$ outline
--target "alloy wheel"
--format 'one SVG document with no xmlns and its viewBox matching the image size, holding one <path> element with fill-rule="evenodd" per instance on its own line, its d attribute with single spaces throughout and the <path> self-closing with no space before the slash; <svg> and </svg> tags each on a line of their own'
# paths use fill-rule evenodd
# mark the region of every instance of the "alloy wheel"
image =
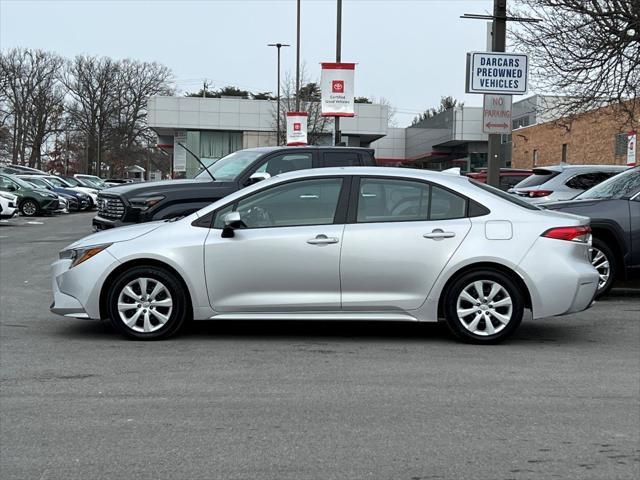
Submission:
<svg viewBox="0 0 640 480">
<path fill-rule="evenodd" d="M 477 280 L 465 287 L 459 295 L 456 304 L 456 310 L 458 318 L 465 329 L 478 336 L 487 336 L 494 335 L 502 331 L 510 321 L 513 313 L 513 300 L 503 285 L 493 280 Z"/>
<path fill-rule="evenodd" d="M 594 267 L 598 271 L 599 277 L 598 290 L 603 289 L 607 283 L 610 277 L 611 271 L 610 261 L 604 253 L 604 252 L 594 246 L 589 249 L 591 262 Z"/>
<path fill-rule="evenodd" d="M 32 216 L 36 214 L 37 210 L 37 205 L 32 201 L 28 200 L 23 203 L 22 208 L 22 213 L 26 216 Z"/>
<path fill-rule="evenodd" d="M 120 319 L 129 329 L 142 333 L 149 333 L 157 331 L 169 321 L 173 308 L 173 300 L 169 291 L 163 283 L 153 278 L 142 277 L 134 280 L 125 285 L 119 294 L 117 306 Z"/>
</svg>

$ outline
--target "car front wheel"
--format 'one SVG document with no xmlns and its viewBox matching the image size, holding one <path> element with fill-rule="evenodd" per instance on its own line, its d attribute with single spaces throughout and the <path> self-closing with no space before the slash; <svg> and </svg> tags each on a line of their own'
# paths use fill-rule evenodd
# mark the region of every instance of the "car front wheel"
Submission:
<svg viewBox="0 0 640 480">
<path fill-rule="evenodd" d="M 20 211 L 23 216 L 31 217 L 37 215 L 39 208 L 37 202 L 31 199 L 25 199 L 20 205 Z"/>
<path fill-rule="evenodd" d="M 109 317 L 113 326 L 127 337 L 140 340 L 154 340 L 167 338 L 177 333 L 183 325 L 189 312 L 185 289 L 175 275 L 164 269 L 153 266 L 144 267 L 135 267 L 119 275 L 111 285 L 107 296 Z"/>
<path fill-rule="evenodd" d="M 476 270 L 463 275 L 451 285 L 446 294 L 444 306 L 444 311 L 448 327 L 455 336 L 465 342 L 483 344 L 491 344 L 500 342 L 512 334 L 521 322 L 524 310 L 524 302 L 522 293 L 516 284 L 506 275 L 500 272 L 491 270 Z"/>
</svg>

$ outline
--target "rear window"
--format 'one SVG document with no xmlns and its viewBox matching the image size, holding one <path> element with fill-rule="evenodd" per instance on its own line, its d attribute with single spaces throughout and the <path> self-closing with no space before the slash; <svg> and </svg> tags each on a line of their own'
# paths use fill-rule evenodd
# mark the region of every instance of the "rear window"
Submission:
<svg viewBox="0 0 640 480">
<path fill-rule="evenodd" d="M 539 169 L 534 169 L 533 174 L 520 182 L 513 188 L 523 188 L 539 186 L 545 183 L 561 173 L 560 172 L 551 170 Z"/>
<path fill-rule="evenodd" d="M 516 196 L 505 192 L 499 189 L 486 184 L 475 181 L 470 179 L 470 183 L 509 202 L 527 209 L 530 210 L 540 210 L 540 208 L 532 204 L 526 202 L 520 199 Z"/>
</svg>

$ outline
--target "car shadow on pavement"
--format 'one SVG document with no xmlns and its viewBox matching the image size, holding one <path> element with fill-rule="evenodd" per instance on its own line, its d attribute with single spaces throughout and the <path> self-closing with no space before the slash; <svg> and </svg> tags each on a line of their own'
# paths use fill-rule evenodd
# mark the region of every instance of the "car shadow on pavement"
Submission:
<svg viewBox="0 0 640 480">
<path fill-rule="evenodd" d="M 269 339 L 274 341 L 283 340 L 347 340 L 355 342 L 384 341 L 420 341 L 428 343 L 459 343 L 451 334 L 444 323 L 375 322 L 359 321 L 252 321 L 228 320 L 230 321 L 204 321 L 190 322 L 178 336 L 167 341 L 220 340 L 264 341 Z M 525 319 L 513 336 L 505 341 L 503 345 L 516 344 L 530 344 L 534 345 L 546 343 L 565 344 L 578 344 L 592 341 L 591 336 L 569 323 L 563 323 L 556 320 L 533 320 L 529 318 Z M 76 340 L 97 341 L 126 340 L 106 322 L 81 321 L 67 324 L 59 330 L 59 334 Z"/>
</svg>

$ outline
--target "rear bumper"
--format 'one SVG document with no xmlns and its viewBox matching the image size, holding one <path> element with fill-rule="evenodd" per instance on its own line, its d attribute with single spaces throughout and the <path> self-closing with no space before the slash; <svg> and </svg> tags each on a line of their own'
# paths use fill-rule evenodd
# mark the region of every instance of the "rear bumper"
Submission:
<svg viewBox="0 0 640 480">
<path fill-rule="evenodd" d="M 530 280 L 530 292 L 532 301 L 533 317 L 539 318 L 570 314 L 585 310 L 591 306 L 596 293 L 599 279 L 598 271 L 591 265 L 588 256 L 588 245 L 546 238 L 540 237 L 521 262 L 520 267 L 528 276 Z"/>
</svg>

